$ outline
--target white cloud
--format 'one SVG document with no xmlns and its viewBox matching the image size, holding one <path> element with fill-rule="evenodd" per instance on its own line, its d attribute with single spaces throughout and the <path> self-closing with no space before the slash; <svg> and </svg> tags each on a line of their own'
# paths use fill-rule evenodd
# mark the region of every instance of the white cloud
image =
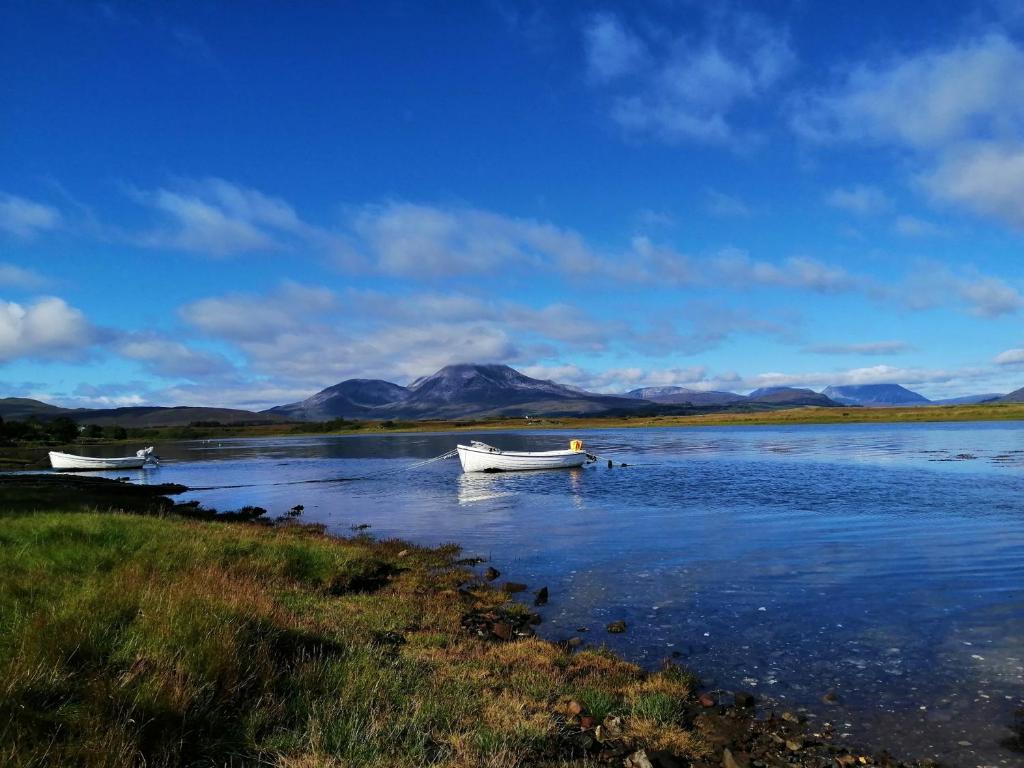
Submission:
<svg viewBox="0 0 1024 768">
<path fill-rule="evenodd" d="M 1024 229 L 1024 144 L 1007 144 L 988 142 L 973 144 L 947 152 L 939 161 L 935 169 L 921 177 L 920 181 L 932 198 L 938 201 L 956 205 L 978 214 L 1000 220 L 1019 230 Z"/>
<path fill-rule="evenodd" d="M 711 215 L 722 218 L 744 218 L 751 215 L 750 209 L 744 201 L 738 197 L 726 194 L 713 189 L 707 189 L 705 196 L 705 210 Z"/>
<path fill-rule="evenodd" d="M 232 370 L 232 366 L 222 355 L 194 349 L 181 342 L 162 337 L 152 333 L 137 333 L 127 335 L 116 344 L 116 352 L 122 357 L 140 362 L 149 370 L 161 377 L 181 377 L 193 379 L 222 375 Z"/>
<path fill-rule="evenodd" d="M 848 188 L 838 188 L 829 193 L 825 200 L 829 205 L 858 215 L 868 215 L 883 212 L 890 208 L 891 203 L 887 195 L 879 188 L 867 185 L 856 185 Z"/>
<path fill-rule="evenodd" d="M 81 357 L 95 340 L 95 330 L 82 312 L 56 297 L 43 297 L 28 305 L 0 300 L 0 362 L 7 362 L 18 358 L 41 359 L 65 359 Z"/>
<path fill-rule="evenodd" d="M 5 193 L 0 193 L 0 230 L 22 239 L 30 239 L 40 232 L 58 228 L 62 221 L 59 211 L 53 207 L 17 196 Z"/>
<path fill-rule="evenodd" d="M 1005 35 L 991 34 L 948 47 L 897 57 L 881 64 L 861 64 L 848 70 L 833 90 L 806 96 L 796 101 L 792 122 L 798 134 L 817 142 L 857 141 L 889 145 L 909 151 L 924 170 L 917 175 L 917 181 L 933 200 L 1005 222 L 1016 229 L 1024 229 L 1024 210 L 1020 202 L 1024 187 L 1024 77 L 1024 49 Z M 915 230 L 913 223 L 903 229 Z"/>
<path fill-rule="evenodd" d="M 776 286 L 808 290 L 820 293 L 831 294 L 854 290 L 865 286 L 865 281 L 852 275 L 842 268 L 805 257 L 790 257 L 779 264 L 751 259 L 745 252 L 732 249 L 723 252 L 711 261 L 716 281 L 722 281 L 736 288 L 747 288 L 755 285 Z"/>
<path fill-rule="evenodd" d="M 316 318 L 334 307 L 336 300 L 334 293 L 326 288 L 286 282 L 270 295 L 235 293 L 198 300 L 179 308 L 179 314 L 183 320 L 204 334 L 234 341 L 258 341 L 284 332 L 297 331 L 306 323 L 313 323 Z"/>
<path fill-rule="evenodd" d="M 893 224 L 893 230 L 898 234 L 904 237 L 913 238 L 938 237 L 946 235 L 946 230 L 940 226 L 929 221 L 910 215 L 902 215 L 897 216 Z"/>
<path fill-rule="evenodd" d="M 707 33 L 698 36 L 686 31 L 675 35 L 653 34 L 645 38 L 615 15 L 605 13 L 592 17 L 584 28 L 588 67 L 593 79 L 606 88 L 611 98 L 611 115 L 618 124 L 635 133 L 650 135 L 670 143 L 689 141 L 735 144 L 750 140 L 731 123 L 735 110 L 743 103 L 764 97 L 793 66 L 795 58 L 786 33 L 755 13 L 728 13 L 709 16 Z"/>
<path fill-rule="evenodd" d="M 957 283 L 956 289 L 960 296 L 968 305 L 973 314 L 986 317 L 996 317 L 1006 314 L 1014 314 L 1024 306 L 1024 297 L 1017 289 L 1001 279 L 992 277 L 977 277 L 979 278 L 962 280 Z"/>
<path fill-rule="evenodd" d="M 46 283 L 45 278 L 41 275 L 33 270 L 23 268 L 12 264 L 0 262 L 0 287 L 27 288 L 36 288 Z"/>
<path fill-rule="evenodd" d="M 341 248 L 336 238 L 326 230 L 304 222 L 291 205 L 279 198 L 221 179 L 212 177 L 200 180 L 181 180 L 171 188 L 160 188 L 151 191 L 131 190 L 133 198 L 158 213 L 165 221 L 143 232 L 132 234 L 129 238 L 146 247 L 187 251 L 223 257 L 246 253 L 262 253 L 289 250 L 312 245 L 321 250 Z"/>
<path fill-rule="evenodd" d="M 944 49 L 897 57 L 881 64 L 862 64 L 849 69 L 834 91 L 805 96 L 798 104 L 793 119 L 794 128 L 805 137 L 819 141 L 863 139 L 896 144 L 921 149 L 943 147 L 952 141 L 978 134 L 998 135 L 1016 131 L 1024 118 L 1024 80 L 1019 75 L 1024 69 L 1024 52 L 1012 41 L 1001 35 L 990 35 Z"/>
<path fill-rule="evenodd" d="M 825 344 L 808 346 L 803 351 L 819 354 L 854 355 L 889 355 L 908 351 L 913 348 L 904 341 L 878 341 L 876 342 L 868 342 L 844 344 Z"/>
<path fill-rule="evenodd" d="M 931 309 L 938 306 L 959 304 L 971 314 L 981 317 L 998 317 L 1015 313 L 1024 307 L 1024 297 L 1018 289 L 1001 278 L 982 274 L 975 270 L 953 271 L 943 265 L 925 261 L 917 265 L 910 276 L 894 294 L 913 310 Z"/>
<path fill-rule="evenodd" d="M 1024 364 L 1024 349 L 1018 348 L 1013 348 L 999 353 L 993 360 L 994 363 L 1001 366 L 1015 366 Z"/>
<path fill-rule="evenodd" d="M 592 78 L 598 81 L 609 81 L 621 76 L 635 72 L 646 65 L 648 56 L 646 45 L 642 40 L 625 27 L 618 17 L 610 13 L 597 13 L 588 20 L 583 31 L 588 69 Z"/>
</svg>

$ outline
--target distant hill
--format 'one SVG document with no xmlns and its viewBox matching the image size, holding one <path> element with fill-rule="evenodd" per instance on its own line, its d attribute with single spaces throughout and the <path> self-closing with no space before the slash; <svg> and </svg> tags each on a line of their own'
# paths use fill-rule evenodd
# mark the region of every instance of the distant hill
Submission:
<svg viewBox="0 0 1024 768">
<path fill-rule="evenodd" d="M 8 397 L 10 398 L 0 398 L 0 418 L 12 420 L 23 420 L 33 416 L 40 418 L 47 416 L 53 417 L 65 412 L 65 409 L 37 400 L 25 398 Z"/>
<path fill-rule="evenodd" d="M 768 405 L 793 407 L 806 406 L 815 406 L 832 407 L 840 405 L 827 396 L 809 389 L 789 387 L 764 387 L 752 391 L 747 398 L 747 402 Z"/>
<path fill-rule="evenodd" d="M 164 426 L 186 426 L 194 422 L 205 421 L 214 421 L 225 424 L 251 423 L 273 421 L 285 421 L 284 416 L 261 414 L 250 411 L 235 409 L 181 406 L 177 407 L 142 406 L 105 409 L 65 408 L 26 398 L 1 398 L 0 403 L 0 416 L 6 420 L 23 420 L 34 417 L 42 421 L 48 421 L 59 416 L 66 416 L 81 424 L 95 424 L 101 426 L 145 427 Z"/>
<path fill-rule="evenodd" d="M 657 403 L 670 404 L 690 404 L 695 406 L 710 405 L 726 405 L 745 401 L 747 398 L 736 393 L 719 391 L 704 391 L 675 386 L 663 386 L 634 389 L 626 393 L 626 397 L 638 398 Z"/>
<path fill-rule="evenodd" d="M 919 394 L 897 384 L 866 384 L 864 385 L 848 385 L 830 386 L 823 390 L 822 394 L 839 403 L 846 405 L 877 406 L 908 405 L 928 405 L 931 401 Z"/>
<path fill-rule="evenodd" d="M 970 395 L 966 396 L 937 400 L 933 400 L 931 404 L 938 405 L 964 405 L 985 403 L 998 401 L 1005 396 L 997 392 L 988 394 Z"/>
<path fill-rule="evenodd" d="M 469 416 L 498 416 L 593 414 L 616 410 L 634 410 L 644 405 L 636 399 L 590 393 L 550 381 L 532 378 L 506 365 L 457 364 L 447 366 L 432 374 L 416 380 L 408 388 L 408 395 L 399 401 L 379 407 L 374 413 L 386 418 L 459 418 Z"/>
<path fill-rule="evenodd" d="M 831 386 L 821 393 L 806 388 L 768 387 L 757 389 L 746 396 L 731 392 L 695 390 L 679 386 L 642 387 L 621 395 L 598 394 L 551 381 L 532 378 L 508 366 L 495 364 L 460 364 L 447 366 L 406 386 L 378 379 L 350 379 L 331 386 L 303 400 L 258 412 L 229 408 L 141 406 L 105 409 L 70 409 L 27 398 L 0 398 L 0 417 L 10 420 L 34 417 L 46 421 L 65 414 L 81 424 L 114 425 L 127 427 L 184 426 L 198 421 L 228 424 L 303 421 L 325 421 L 336 418 L 372 420 L 418 419 L 448 419 L 538 416 L 635 415 L 640 416 L 764 410 L 810 406 L 829 407 L 843 406 L 926 405 L 932 401 L 897 384 Z M 991 402 L 1024 402 L 1024 387 L 1007 395 L 974 395 L 934 402 L 944 404 Z"/>
<path fill-rule="evenodd" d="M 1014 403 L 1019 403 L 1024 402 L 1024 389 L 1023 387 L 998 398 L 995 402 Z"/>
<path fill-rule="evenodd" d="M 329 387 L 302 401 L 272 408 L 264 412 L 298 420 L 324 421 L 336 418 L 358 418 L 367 416 L 374 408 L 403 400 L 410 393 L 407 388 L 387 381 L 374 379 L 351 379 Z"/>
<path fill-rule="evenodd" d="M 407 387 L 380 380 L 347 380 L 324 390 L 303 401 L 270 409 L 267 413 L 303 420 L 322 420 L 330 418 L 396 419 L 452 419 L 487 416 L 557 416 L 642 411 L 651 405 L 637 399 L 591 393 L 550 381 L 532 378 L 506 365 L 488 364 L 457 364 L 447 366 L 432 374 L 419 378 Z"/>
<path fill-rule="evenodd" d="M 273 414 L 258 413 L 246 410 L 224 408 L 180 406 L 175 407 L 139 406 L 108 409 L 75 409 L 62 411 L 62 414 L 70 417 L 80 424 L 96 424 L 101 426 L 146 427 L 169 426 L 186 426 L 195 422 L 217 422 L 221 424 L 244 424 L 288 421 L 285 417 Z"/>
</svg>

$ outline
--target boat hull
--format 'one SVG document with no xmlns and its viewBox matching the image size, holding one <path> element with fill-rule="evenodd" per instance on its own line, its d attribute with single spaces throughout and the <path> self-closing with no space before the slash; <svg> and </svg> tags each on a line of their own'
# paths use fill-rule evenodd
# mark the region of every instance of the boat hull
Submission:
<svg viewBox="0 0 1024 768">
<path fill-rule="evenodd" d="M 147 457 L 134 457 L 112 458 L 88 457 L 74 455 L 57 452 L 50 452 L 49 456 L 52 467 L 57 470 L 70 471 L 83 471 L 129 469 L 135 469 L 142 468 L 147 461 Z"/>
<path fill-rule="evenodd" d="M 516 452 L 493 450 L 471 446 L 457 445 L 458 454 L 464 472 L 507 471 L 518 471 L 571 468 L 580 467 L 589 460 L 586 452 L 566 450 L 542 452 Z"/>
</svg>

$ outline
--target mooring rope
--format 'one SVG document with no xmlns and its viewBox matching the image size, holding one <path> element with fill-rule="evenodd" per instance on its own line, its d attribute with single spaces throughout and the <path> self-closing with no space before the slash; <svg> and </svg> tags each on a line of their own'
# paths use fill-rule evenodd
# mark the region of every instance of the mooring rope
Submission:
<svg viewBox="0 0 1024 768">
<path fill-rule="evenodd" d="M 249 487 L 261 487 L 342 482 L 348 482 L 373 478 L 405 471 L 409 471 L 423 467 L 433 463 L 448 459 L 457 455 L 458 451 L 454 449 L 438 456 L 396 468 L 392 468 L 353 477 L 344 477 L 287 481 L 272 483 L 264 483 L 189 487 L 190 491 L 216 490 Z"/>
</svg>

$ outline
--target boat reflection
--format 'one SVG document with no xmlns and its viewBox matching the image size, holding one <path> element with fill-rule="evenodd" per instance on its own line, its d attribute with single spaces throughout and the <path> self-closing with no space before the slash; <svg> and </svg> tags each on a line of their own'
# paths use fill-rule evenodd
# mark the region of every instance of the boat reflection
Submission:
<svg viewBox="0 0 1024 768">
<path fill-rule="evenodd" d="M 583 477 L 586 470 L 579 467 L 566 470 L 546 470 L 500 473 L 460 473 L 457 479 L 457 497 L 459 505 L 465 505 L 514 497 L 520 493 L 537 490 L 541 485 L 546 494 L 557 490 L 556 486 L 564 485 L 573 505 L 578 508 L 584 507 L 583 490 Z"/>
</svg>

